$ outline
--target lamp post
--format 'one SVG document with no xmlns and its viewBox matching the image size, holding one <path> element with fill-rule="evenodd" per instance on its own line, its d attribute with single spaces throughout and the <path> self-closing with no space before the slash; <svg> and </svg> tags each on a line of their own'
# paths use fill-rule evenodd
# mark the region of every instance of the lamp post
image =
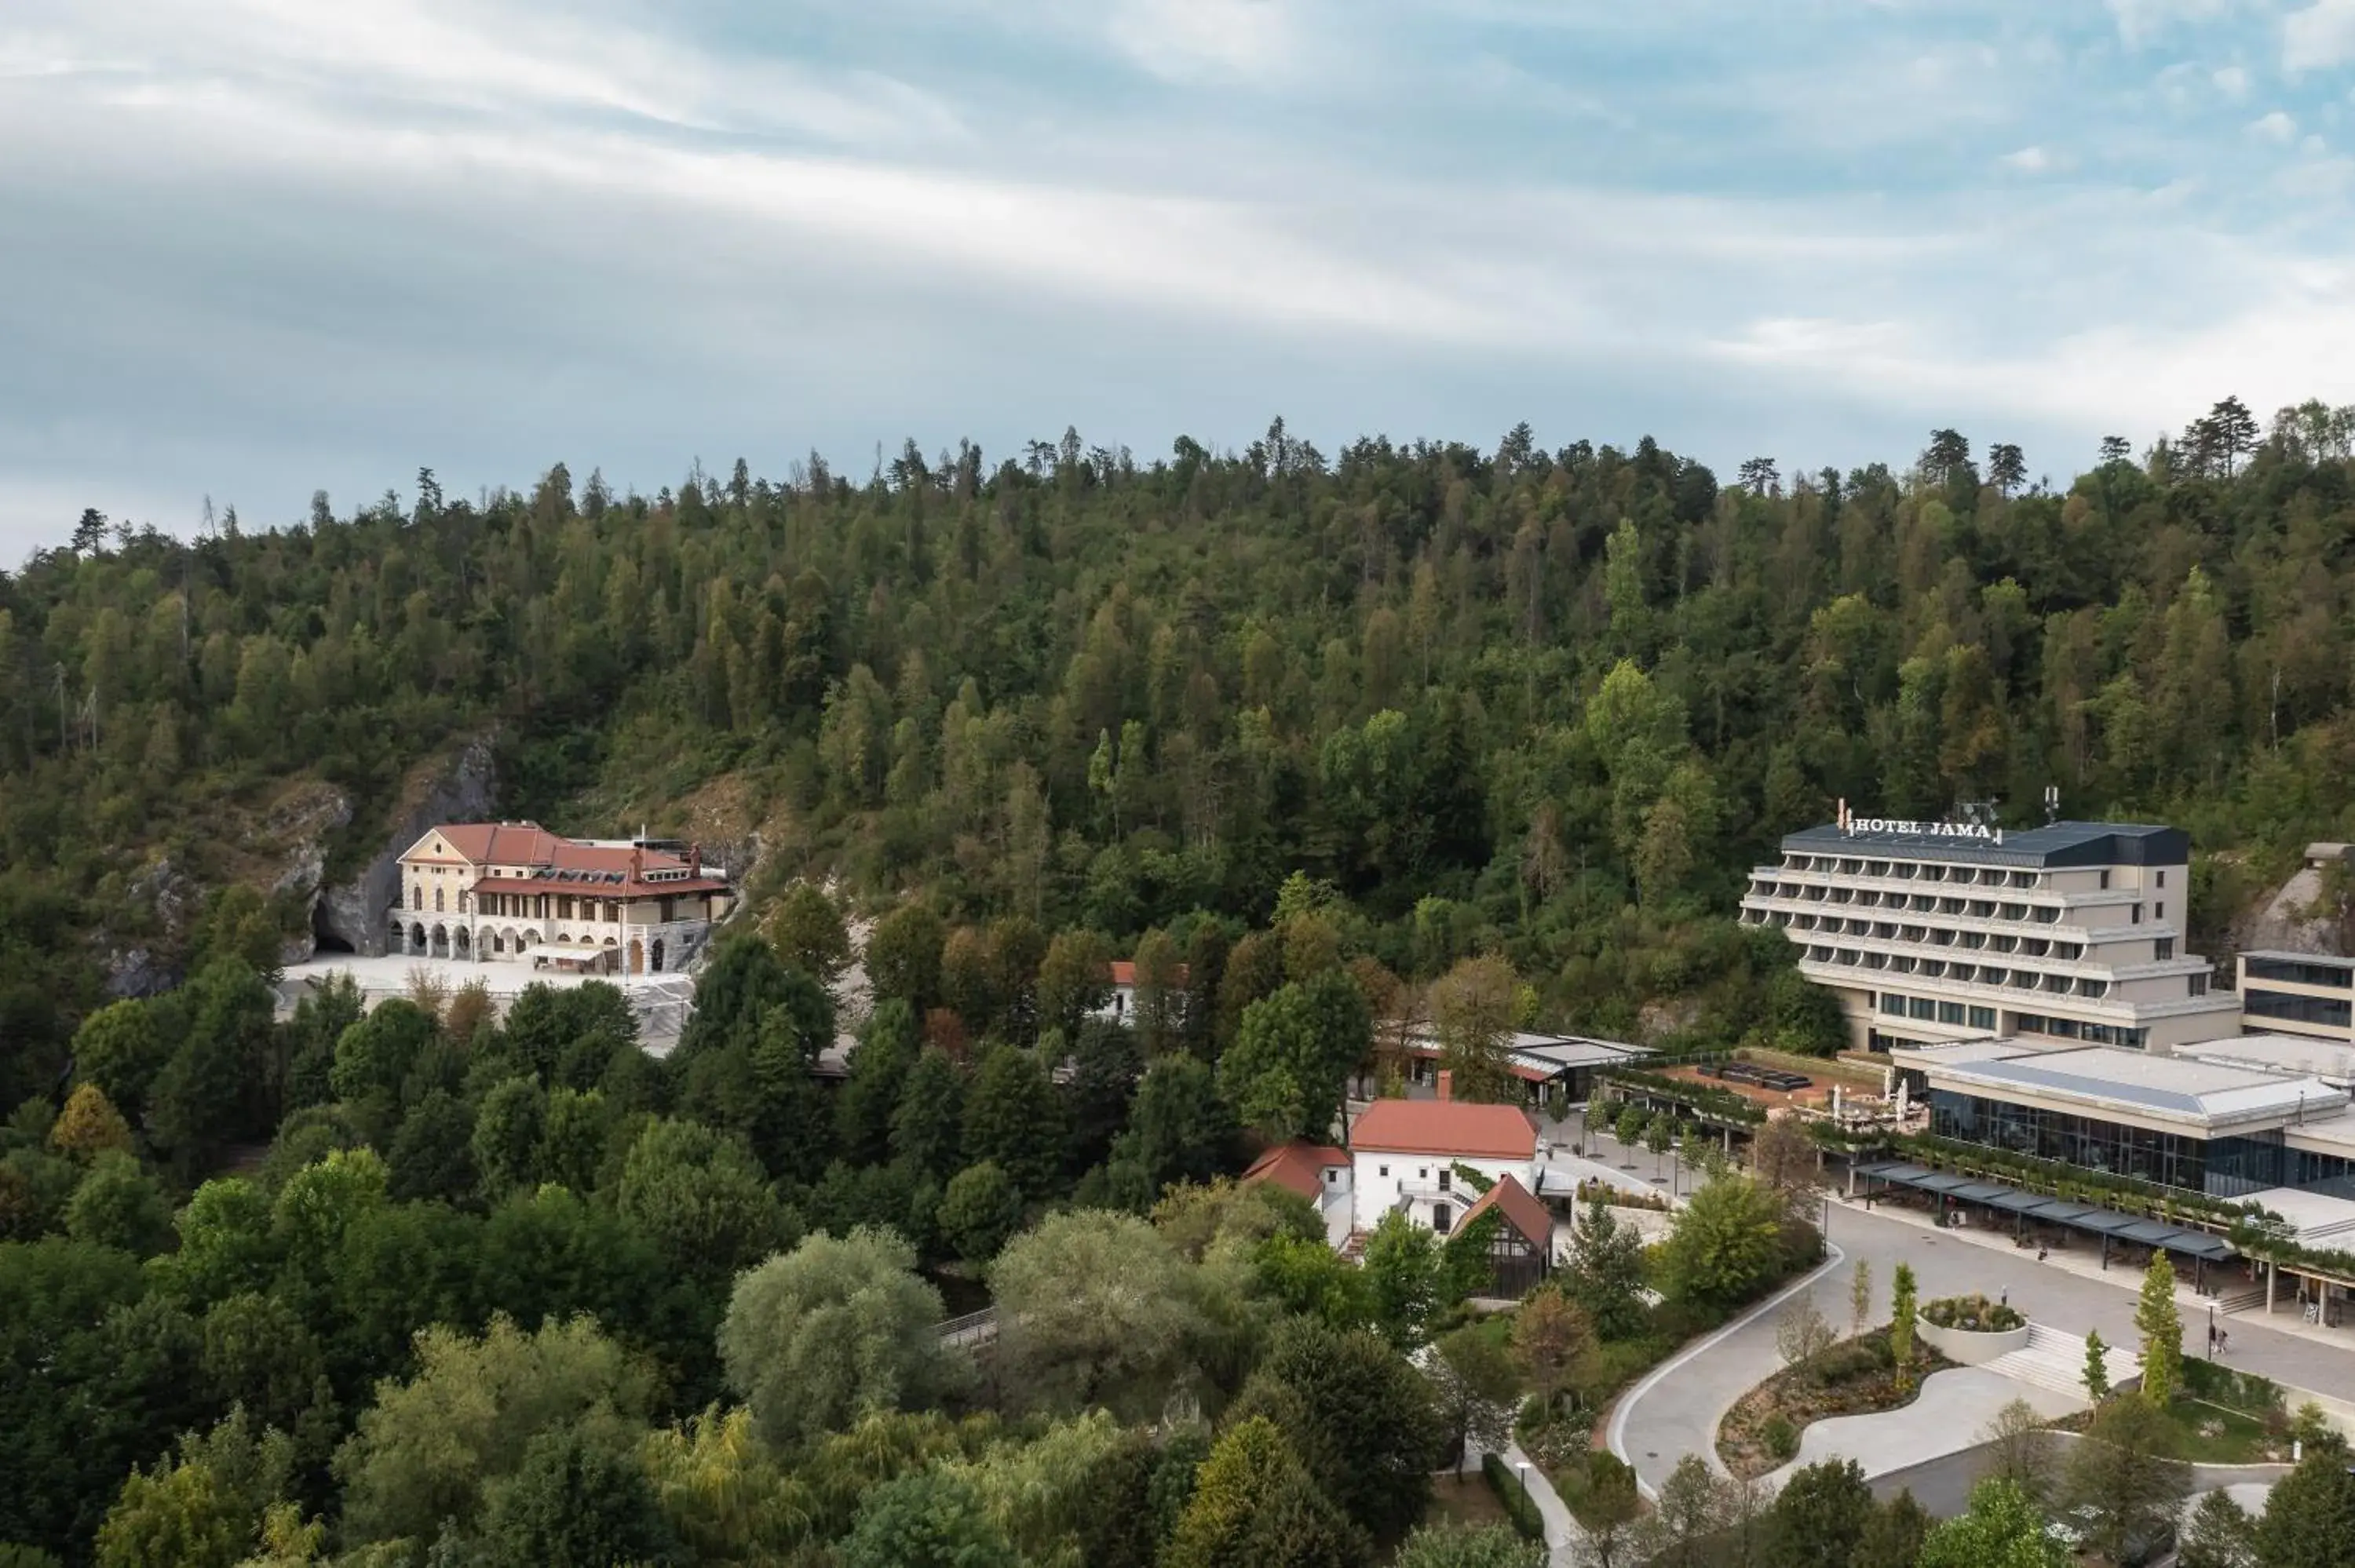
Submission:
<svg viewBox="0 0 2355 1568">
<path fill-rule="evenodd" d="M 1518 1461 L 1516 1466 L 1525 1503 L 1525 1511 L 1530 1501 L 1528 1479 L 1529 1465 L 1528 1461 Z"/>
</svg>

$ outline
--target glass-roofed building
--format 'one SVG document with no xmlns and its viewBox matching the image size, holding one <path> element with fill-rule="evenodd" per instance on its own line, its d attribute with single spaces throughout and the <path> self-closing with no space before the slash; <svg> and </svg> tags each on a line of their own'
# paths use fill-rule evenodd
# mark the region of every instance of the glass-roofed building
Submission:
<svg viewBox="0 0 2355 1568">
<path fill-rule="evenodd" d="M 1923 1046 L 1892 1053 L 1893 1065 L 1928 1096 L 1932 1132 L 1942 1137 L 2229 1200 L 2289 1191 L 2355 1199 L 2355 1115 L 2348 1088 L 2311 1075 L 2100 1047 L 2062 1048 L 2010 1039 Z"/>
</svg>

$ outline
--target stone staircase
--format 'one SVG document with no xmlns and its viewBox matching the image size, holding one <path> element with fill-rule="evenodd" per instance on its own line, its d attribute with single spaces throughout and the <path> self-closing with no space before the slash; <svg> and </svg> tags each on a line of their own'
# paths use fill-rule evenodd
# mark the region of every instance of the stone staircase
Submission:
<svg viewBox="0 0 2355 1568">
<path fill-rule="evenodd" d="M 2087 1343 L 2083 1337 L 2031 1323 L 2028 1346 L 1983 1363 L 1986 1369 L 2024 1383 L 2083 1399 L 2088 1397 L 2083 1378 Z M 2107 1346 L 2105 1360 L 2111 1386 L 2122 1387 L 2140 1377 L 2141 1364 L 2138 1354 L 2116 1346 Z"/>
<path fill-rule="evenodd" d="M 2265 1298 L 2265 1287 L 2262 1283 L 2216 1297 L 2214 1304 L 2220 1314 L 2233 1314 L 2263 1307 Z"/>
</svg>

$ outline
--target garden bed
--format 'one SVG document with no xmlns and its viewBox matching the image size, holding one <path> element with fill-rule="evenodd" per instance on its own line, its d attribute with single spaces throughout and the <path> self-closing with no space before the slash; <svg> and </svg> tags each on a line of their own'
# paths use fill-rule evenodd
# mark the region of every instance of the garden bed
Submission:
<svg viewBox="0 0 2355 1568">
<path fill-rule="evenodd" d="M 1917 1339 L 1910 1386 L 1899 1387 L 1886 1327 L 1842 1342 L 1764 1381 L 1738 1400 L 1721 1423 L 1716 1437 L 1719 1457 L 1732 1473 L 1746 1479 L 1766 1475 L 1796 1455 L 1801 1433 L 1815 1422 L 1836 1417 L 1882 1413 L 1912 1404 L 1926 1377 L 1957 1364 Z"/>
</svg>

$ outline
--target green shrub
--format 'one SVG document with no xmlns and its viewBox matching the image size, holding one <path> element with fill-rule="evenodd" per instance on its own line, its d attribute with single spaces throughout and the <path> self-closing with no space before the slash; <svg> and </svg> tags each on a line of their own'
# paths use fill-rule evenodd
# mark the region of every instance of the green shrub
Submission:
<svg viewBox="0 0 2355 1568">
<path fill-rule="evenodd" d="M 1800 1433 L 1786 1417 L 1778 1414 L 1769 1419 L 1761 1431 L 1762 1441 L 1770 1454 L 1778 1460 L 1786 1461 L 1796 1457 L 1800 1446 Z"/>
<path fill-rule="evenodd" d="M 1921 1318 L 1937 1327 L 1977 1332 L 2001 1332 L 2021 1328 L 2027 1321 L 2019 1312 L 2002 1301 L 1993 1301 L 1980 1293 L 1934 1299 L 1921 1308 Z"/>
<path fill-rule="evenodd" d="M 1498 1454 L 1492 1451 L 1484 1454 L 1482 1460 L 1483 1475 L 1516 1531 L 1526 1539 L 1542 1541 L 1545 1533 L 1542 1515 L 1532 1499 L 1524 1492 L 1520 1480 Z"/>
</svg>

